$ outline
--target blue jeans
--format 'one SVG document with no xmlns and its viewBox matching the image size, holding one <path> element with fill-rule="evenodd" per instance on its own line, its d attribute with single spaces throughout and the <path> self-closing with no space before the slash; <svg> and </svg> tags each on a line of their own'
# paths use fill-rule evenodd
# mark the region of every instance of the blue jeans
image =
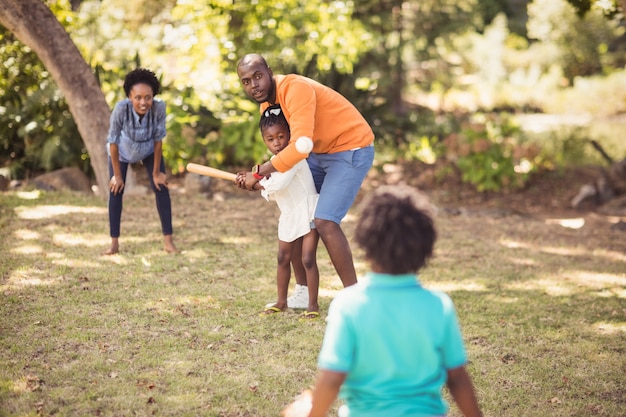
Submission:
<svg viewBox="0 0 626 417">
<path fill-rule="evenodd" d="M 160 219 L 163 235 L 173 235 L 171 201 L 169 191 L 167 187 L 161 185 L 161 190 L 158 190 L 154 184 L 152 177 L 154 162 L 154 154 L 151 154 L 142 161 L 150 180 L 151 187 L 155 194 L 156 204 Z M 110 192 L 108 204 L 110 231 L 110 236 L 117 239 L 120 235 L 121 216 L 123 205 L 123 195 L 124 189 L 116 194 Z M 126 179 L 129 163 L 120 161 L 121 175 L 125 183 Z M 109 176 L 113 177 L 113 168 L 110 156 L 109 159 Z M 165 173 L 165 167 L 163 158 L 161 158 L 160 165 L 160 171 Z"/>
</svg>

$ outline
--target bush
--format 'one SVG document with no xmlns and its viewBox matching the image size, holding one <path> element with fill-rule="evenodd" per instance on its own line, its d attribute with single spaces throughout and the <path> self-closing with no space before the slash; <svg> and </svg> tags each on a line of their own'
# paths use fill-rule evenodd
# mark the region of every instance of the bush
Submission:
<svg viewBox="0 0 626 417">
<path fill-rule="evenodd" d="M 506 114 L 476 114 L 463 123 L 459 132 L 448 135 L 444 141 L 446 148 L 446 157 L 454 163 L 461 172 L 463 181 L 472 184 L 480 191 L 499 191 L 503 189 L 516 189 L 524 186 L 532 173 L 538 171 L 545 165 L 545 161 L 538 146 L 532 143 L 525 143 L 525 139 L 522 129 Z"/>
</svg>

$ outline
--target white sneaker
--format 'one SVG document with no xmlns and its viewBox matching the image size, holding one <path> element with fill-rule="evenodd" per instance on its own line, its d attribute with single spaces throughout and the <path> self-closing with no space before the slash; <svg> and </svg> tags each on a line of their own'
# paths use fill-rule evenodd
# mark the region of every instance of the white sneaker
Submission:
<svg viewBox="0 0 626 417">
<path fill-rule="evenodd" d="M 308 309 L 309 300 L 308 287 L 304 285 L 300 285 L 296 284 L 295 290 L 293 294 L 287 298 L 288 308 L 303 309 Z"/>
<path fill-rule="evenodd" d="M 307 309 L 309 301 L 308 286 L 296 284 L 295 290 L 293 294 L 287 298 L 288 308 L 301 309 Z M 266 308 L 273 306 L 277 303 L 272 301 L 271 303 L 266 304 Z"/>
</svg>

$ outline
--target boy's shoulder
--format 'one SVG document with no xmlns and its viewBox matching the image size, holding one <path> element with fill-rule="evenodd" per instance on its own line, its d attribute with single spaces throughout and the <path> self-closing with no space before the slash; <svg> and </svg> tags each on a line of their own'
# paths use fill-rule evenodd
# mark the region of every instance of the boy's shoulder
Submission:
<svg viewBox="0 0 626 417">
<path fill-rule="evenodd" d="M 367 282 L 359 281 L 358 283 L 349 287 L 342 289 L 334 299 L 337 300 L 337 304 L 348 304 L 365 302 L 372 296 L 372 292 L 377 292 L 380 288 L 379 286 L 371 285 Z M 416 296 L 425 301 L 430 299 L 432 301 L 441 303 L 442 307 L 446 310 L 451 308 L 454 309 L 454 304 L 449 294 L 441 290 L 424 287 L 420 282 L 416 280 L 416 285 L 407 288 L 407 290 L 414 292 Z"/>
</svg>

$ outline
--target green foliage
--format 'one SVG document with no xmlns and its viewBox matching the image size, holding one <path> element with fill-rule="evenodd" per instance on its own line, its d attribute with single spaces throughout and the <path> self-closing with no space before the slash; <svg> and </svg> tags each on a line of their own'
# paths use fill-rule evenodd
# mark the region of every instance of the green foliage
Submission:
<svg viewBox="0 0 626 417">
<path fill-rule="evenodd" d="M 545 97 L 542 101 L 543 108 L 546 113 L 557 114 L 575 114 L 587 116 L 591 115 L 600 120 L 605 120 L 626 113 L 626 71 L 618 71 L 605 76 L 581 77 L 576 78 L 571 88 L 557 90 Z"/>
<path fill-rule="evenodd" d="M 621 79 L 615 76 L 609 87 L 600 91 L 581 81 L 581 75 L 618 73 L 625 60 L 618 41 L 623 29 L 618 24 L 614 0 L 576 2 L 577 10 L 564 0 L 534 0 L 528 4 L 528 30 L 519 27 L 526 19 L 525 3 L 502 0 L 339 1 L 259 0 L 254 2 L 149 0 L 84 0 L 73 13 L 67 0 L 46 1 L 97 75 L 102 91 L 111 107 L 123 97 L 122 83 L 125 73 L 139 65 L 153 69 L 162 79 L 162 97 L 168 105 L 167 140 L 164 149 L 165 162 L 174 173 L 182 173 L 187 162 L 192 161 L 221 166 L 243 166 L 268 155 L 256 129 L 257 106 L 245 98 L 235 72 L 236 63 L 245 52 L 263 53 L 276 73 L 295 72 L 310 76 L 342 93 L 359 108 L 375 130 L 377 145 L 389 158 L 430 161 L 446 153 L 442 138 L 455 134 L 472 137 L 455 119 L 454 111 L 539 109 L 567 111 L 574 105 L 587 112 L 604 111 L 603 115 L 619 113 L 624 101 L 620 89 L 611 87 Z M 59 91 L 30 51 L 15 52 L 20 45 L 2 38 L 0 118 L 1 164 L 12 166 L 16 176 L 75 163 L 88 171 L 88 158 Z M 489 184 L 511 181 L 507 176 L 516 162 L 507 163 L 508 146 L 497 144 L 465 166 L 473 182 Z M 578 90 L 594 90 L 598 100 L 573 101 L 563 88 L 567 84 Z"/>
<path fill-rule="evenodd" d="M 578 16 L 582 17 L 593 8 L 602 11 L 606 16 L 611 17 L 615 16 L 618 12 L 618 0 L 567 0 L 575 9 Z"/>
<path fill-rule="evenodd" d="M 263 159 L 267 152 L 267 148 L 261 139 L 258 126 L 258 112 L 256 118 L 250 115 L 249 120 L 232 122 L 224 124 L 219 120 L 207 109 L 196 102 L 196 108 L 192 104 L 194 100 L 183 100 L 168 100 L 167 140 L 163 150 L 166 161 L 173 173 L 183 173 L 188 162 L 200 163 L 216 167 L 248 166 Z"/>
<path fill-rule="evenodd" d="M 0 56 L 4 58 L 0 67 L 0 166 L 9 168 L 11 178 L 23 178 L 43 170 L 47 171 L 70 166 L 76 166 L 89 173 L 90 168 L 87 153 L 67 105 L 52 78 L 32 51 L 16 40 L 14 36 L 0 25 Z"/>
<path fill-rule="evenodd" d="M 175 174 L 183 172 L 188 161 L 222 168 L 251 165 L 256 161 L 260 161 L 268 156 L 268 151 L 261 138 L 258 126 L 260 116 L 257 105 L 245 99 L 224 100 L 220 114 L 232 114 L 227 118 L 218 118 L 215 113 L 206 108 L 192 89 L 179 92 L 168 86 L 163 93 L 163 98 L 168 104 L 167 139 L 163 150 L 167 165 Z"/>
<path fill-rule="evenodd" d="M 378 111 L 366 112 L 366 116 L 373 120 L 372 126 L 375 133 L 377 148 L 383 151 L 376 157 L 382 160 L 405 161 L 421 161 L 425 163 L 432 163 L 445 154 L 445 148 L 442 139 L 457 131 L 459 127 L 455 116 L 443 114 L 438 115 L 428 108 L 420 107 L 415 107 L 404 117 L 397 117 L 391 113 L 382 110 Z"/>
<path fill-rule="evenodd" d="M 602 10 L 593 8 L 581 17 L 576 13 L 576 9 L 565 0 L 534 0 L 528 7 L 529 20 L 528 25 L 528 34 L 531 39 L 536 39 L 542 42 L 542 47 L 548 50 L 544 56 L 545 61 L 541 65 L 548 66 L 556 62 L 562 67 L 564 75 L 571 81 L 577 76 L 588 76 L 602 72 L 605 66 L 611 66 L 611 62 L 607 58 L 608 45 L 614 42 L 624 31 L 620 28 L 618 19 L 607 19 Z"/>
<path fill-rule="evenodd" d="M 234 124 L 225 125 L 222 130 L 220 135 L 208 148 L 207 160 L 210 162 L 213 160 L 219 164 L 228 166 L 239 165 L 251 166 L 254 163 L 260 161 L 269 154 L 267 149 L 261 138 L 258 126 L 258 117 L 255 118 L 251 117 L 248 121 Z"/>
<path fill-rule="evenodd" d="M 447 157 L 455 162 L 462 175 L 463 181 L 474 185 L 478 191 L 498 191 L 502 189 L 514 189 L 523 187 L 531 174 L 546 166 L 546 162 L 537 145 L 530 143 L 524 143 L 524 136 L 519 126 L 512 121 L 506 114 L 498 115 L 475 114 L 467 122 L 462 125 L 460 132 L 449 135 L 444 141 L 447 153 Z"/>
<path fill-rule="evenodd" d="M 311 74 L 312 69 L 307 70 L 311 64 L 318 72 L 337 71 L 341 73 L 352 73 L 354 63 L 358 61 L 359 55 L 374 46 L 375 40 L 366 29 L 361 21 L 352 17 L 356 7 L 354 2 L 313 0 L 313 1 L 290 0 L 279 2 L 268 0 L 260 0 L 253 3 L 237 2 L 224 8 L 224 12 L 229 13 L 231 21 L 230 38 L 239 56 L 246 52 L 258 52 L 266 55 L 276 70 L 283 71 L 295 71 Z"/>
<path fill-rule="evenodd" d="M 537 139 L 541 140 L 542 147 L 542 151 L 545 155 L 549 155 L 550 164 L 549 168 L 554 169 L 561 170 L 566 167 L 573 166 L 583 166 L 592 163 L 600 164 L 601 165 L 607 163 L 601 159 L 598 153 L 591 148 L 588 129 L 580 126 L 563 126 L 556 129 L 548 130 L 537 136 Z"/>
</svg>

